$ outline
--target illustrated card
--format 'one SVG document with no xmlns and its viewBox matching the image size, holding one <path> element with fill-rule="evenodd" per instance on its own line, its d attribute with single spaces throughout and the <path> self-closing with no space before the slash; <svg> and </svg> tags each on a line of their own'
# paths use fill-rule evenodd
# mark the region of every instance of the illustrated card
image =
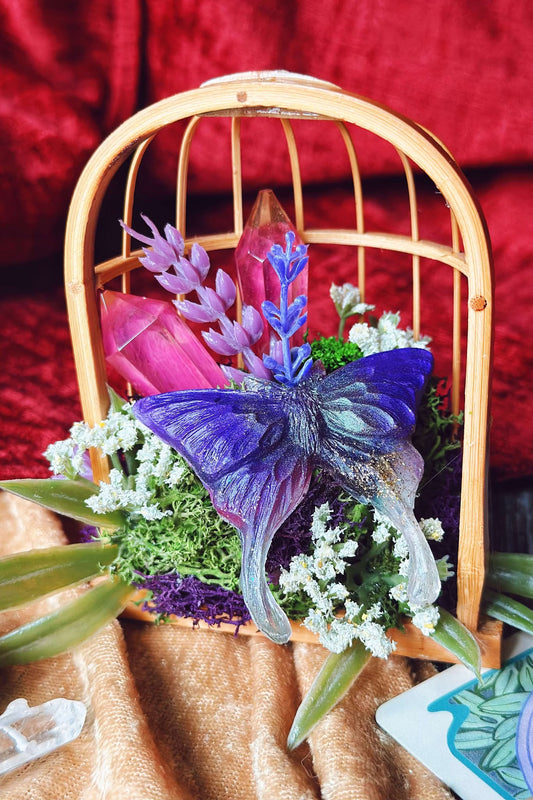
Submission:
<svg viewBox="0 0 533 800">
<path fill-rule="evenodd" d="M 518 633 L 504 643 L 505 660 L 499 670 L 484 670 L 481 682 L 474 678 L 471 672 L 461 665 L 454 666 L 382 705 L 375 714 L 378 724 L 423 763 L 464 800 L 533 800 L 533 637 Z"/>
</svg>

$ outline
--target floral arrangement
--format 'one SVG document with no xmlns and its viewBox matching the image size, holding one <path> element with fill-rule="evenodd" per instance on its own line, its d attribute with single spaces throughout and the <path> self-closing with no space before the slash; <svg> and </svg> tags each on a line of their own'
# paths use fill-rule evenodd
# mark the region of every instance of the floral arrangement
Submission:
<svg viewBox="0 0 533 800">
<path fill-rule="evenodd" d="M 110 413 L 98 427 L 75 422 L 67 440 L 50 445 L 46 452 L 54 480 L 5 482 L 0 486 L 82 521 L 84 543 L 11 557 L 0 564 L 0 610 L 99 575 L 108 576 L 65 607 L 0 639 L 0 665 L 37 660 L 72 646 L 118 614 L 139 587 L 148 591 L 144 603 L 161 621 L 173 614 L 238 628 L 250 619 L 273 641 L 285 644 L 292 634 L 289 619 L 302 621 L 331 653 L 295 720 L 288 746 L 295 747 L 355 679 L 371 655 L 386 658 L 395 647 L 386 630 L 402 626 L 406 617 L 479 674 L 480 656 L 476 640 L 445 608 L 458 525 L 460 450 L 455 434 L 458 421 L 448 411 L 445 383 L 431 376 L 433 363 L 427 336 L 419 339 L 400 327 L 400 314 L 386 313 L 375 319 L 354 285 L 332 286 L 331 296 L 339 318 L 338 337 L 312 339 L 306 332 L 307 247 L 299 242 L 288 221 L 259 233 L 254 254 L 248 241 L 236 254 L 242 313 L 239 321 L 232 317 L 238 289 L 229 274 L 218 269 L 213 287 L 205 286 L 211 266 L 206 251 L 195 243 L 188 259 L 178 230 L 167 224 L 164 238 L 146 217 L 151 237 L 124 228 L 146 246 L 142 262 L 162 287 L 182 298 L 174 301 L 179 317 L 167 303 L 104 292 L 102 324 L 108 364 L 132 384 L 140 399 L 127 401 L 110 390 Z M 487 610 L 497 618 L 533 630 L 532 614 L 505 595 L 488 595 Z M 97 447 L 111 460 L 110 481 L 94 484 L 87 453 Z M 489 584 L 501 588 L 505 555 L 489 574 Z M 201 334 L 213 357 L 184 321 L 213 326 Z M 526 568 L 524 560 L 513 565 L 513 579 Z M 344 340 L 344 326 L 350 317 L 356 320 Z M 72 620 L 85 620 L 73 630 Z M 39 571 L 38 589 L 32 577 Z"/>
</svg>

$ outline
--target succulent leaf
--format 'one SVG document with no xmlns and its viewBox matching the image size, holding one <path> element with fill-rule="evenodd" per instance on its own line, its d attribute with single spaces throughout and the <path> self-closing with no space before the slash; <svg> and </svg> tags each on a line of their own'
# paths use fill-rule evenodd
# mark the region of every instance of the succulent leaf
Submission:
<svg viewBox="0 0 533 800">
<path fill-rule="evenodd" d="M 292 750 L 305 740 L 315 726 L 344 696 L 359 675 L 370 658 L 371 654 L 360 641 L 356 640 L 351 646 L 339 654 L 331 653 L 327 658 L 309 690 L 298 709 L 290 731 L 287 742 L 288 748 Z"/>
<path fill-rule="evenodd" d="M 533 598 L 533 555 L 521 553 L 505 553 L 495 552 L 490 555 L 489 566 L 486 577 L 486 585 L 499 592 L 507 592 L 527 598 Z"/>
<path fill-rule="evenodd" d="M 104 546 L 98 543 L 89 543 L 30 550 L 12 555 L 0 560 L 0 611 L 23 605 L 53 592 L 99 575 L 116 557 L 118 550 L 116 545 Z"/>
<path fill-rule="evenodd" d="M 53 511 L 73 518 L 86 524 L 109 529 L 116 529 L 122 526 L 125 520 L 125 515 L 118 510 L 102 514 L 93 511 L 86 505 L 85 500 L 97 494 L 99 490 L 98 486 L 84 479 L 72 480 L 46 479 L 21 479 L 0 482 L 0 488 L 26 499 L 30 500 Z"/>
<path fill-rule="evenodd" d="M 475 673 L 476 677 L 480 678 L 481 662 L 481 654 L 479 646 L 476 640 L 472 634 L 463 624 L 447 611 L 439 606 L 439 620 L 434 630 L 430 635 L 432 638 L 454 655 L 469 669 Z"/>
<path fill-rule="evenodd" d="M 20 627 L 0 637 L 0 667 L 18 664 L 25 664 L 54 656 L 74 647 L 90 637 L 109 622 L 116 618 L 136 590 L 120 579 L 111 579 L 91 588 L 70 603 L 47 615 Z"/>
<path fill-rule="evenodd" d="M 533 634 L 533 611 L 520 602 L 504 595 L 490 590 L 485 590 L 483 598 L 484 600 L 484 609 L 485 613 L 494 618 L 512 626 L 529 634 Z"/>
</svg>

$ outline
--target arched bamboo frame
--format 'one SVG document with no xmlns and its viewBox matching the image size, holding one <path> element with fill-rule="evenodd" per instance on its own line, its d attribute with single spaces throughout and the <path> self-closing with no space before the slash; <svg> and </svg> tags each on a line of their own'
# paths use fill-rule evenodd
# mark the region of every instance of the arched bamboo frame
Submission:
<svg viewBox="0 0 533 800">
<path fill-rule="evenodd" d="M 234 231 L 197 239 L 207 250 L 235 248 L 242 230 L 242 194 L 239 144 L 241 117 L 257 115 L 280 118 L 288 144 L 294 188 L 297 227 L 307 243 L 335 243 L 357 246 L 359 254 L 358 283 L 364 291 L 364 248 L 378 248 L 411 254 L 413 266 L 415 330 L 419 320 L 418 275 L 420 257 L 445 263 L 454 269 L 454 371 L 454 404 L 458 405 L 460 338 L 459 320 L 461 274 L 468 283 L 467 348 L 464 401 L 463 480 L 458 566 L 458 617 L 483 640 L 487 665 L 496 663 L 496 632 L 480 633 L 478 624 L 487 550 L 487 441 L 492 340 L 492 265 L 490 244 L 483 215 L 463 174 L 447 150 L 424 128 L 380 105 L 333 86 L 297 75 L 271 73 L 230 77 L 165 99 L 133 115 L 102 143 L 84 169 L 73 196 L 67 224 L 65 248 L 65 277 L 67 302 L 84 418 L 92 425 L 102 419 L 107 410 L 106 376 L 95 289 L 116 275 L 125 275 L 139 264 L 126 239 L 121 256 L 94 267 L 94 251 L 96 224 L 102 199 L 117 169 L 137 150 L 131 166 L 125 208 L 126 218 L 130 213 L 138 165 L 153 136 L 163 127 L 184 119 L 191 120 L 182 141 L 177 182 L 177 224 L 185 235 L 186 178 L 190 144 L 196 127 L 203 115 L 232 116 L 232 173 L 234 204 Z M 348 151 L 354 184 L 356 218 L 354 229 L 305 229 L 298 158 L 289 119 L 300 117 L 332 120 L 337 124 Z M 345 123 L 356 125 L 390 142 L 400 155 L 407 178 L 411 213 L 411 236 L 364 231 L 361 187 L 357 159 Z M 452 246 L 419 239 L 411 161 L 426 173 L 440 191 L 451 211 Z M 407 653 L 436 655 L 422 642 Z M 104 460 L 94 463 L 96 478 L 107 474 Z"/>
</svg>

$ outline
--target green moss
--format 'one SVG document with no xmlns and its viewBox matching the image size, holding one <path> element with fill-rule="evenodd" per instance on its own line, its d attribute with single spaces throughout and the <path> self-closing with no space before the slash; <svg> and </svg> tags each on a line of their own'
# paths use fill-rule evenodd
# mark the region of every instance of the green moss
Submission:
<svg viewBox="0 0 533 800">
<path fill-rule="evenodd" d="M 241 551 L 239 537 L 235 529 L 218 515 L 212 504 L 208 493 L 191 471 L 187 471 L 177 487 L 166 488 L 159 502 L 163 510 L 172 512 L 161 519 L 150 521 L 138 515 L 129 514 L 124 527 L 108 536 L 108 540 L 118 545 L 119 551 L 115 566 L 116 571 L 127 581 L 135 580 L 137 573 L 154 575 L 175 572 L 182 576 L 194 575 L 205 583 L 218 585 L 231 590 L 239 590 Z"/>
<path fill-rule="evenodd" d="M 363 354 L 359 346 L 351 342 L 347 342 L 340 340 L 335 337 L 320 337 L 310 343 L 311 345 L 312 357 L 314 361 L 321 360 L 327 373 L 334 371 L 334 370 L 362 357 Z"/>
</svg>

